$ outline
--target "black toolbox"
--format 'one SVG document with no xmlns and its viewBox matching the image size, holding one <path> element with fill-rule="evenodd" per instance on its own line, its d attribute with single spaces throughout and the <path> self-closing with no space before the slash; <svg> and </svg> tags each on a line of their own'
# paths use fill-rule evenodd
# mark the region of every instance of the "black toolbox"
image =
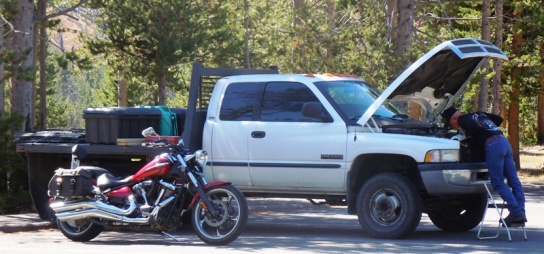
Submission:
<svg viewBox="0 0 544 254">
<path fill-rule="evenodd" d="M 88 108 L 83 111 L 83 117 L 85 120 L 85 129 L 87 142 L 93 144 L 116 144 L 118 138 L 143 138 L 141 131 L 152 126 L 155 130 L 159 130 L 162 117 L 160 110 L 148 108 L 128 107 L 102 107 L 100 108 Z"/>
</svg>

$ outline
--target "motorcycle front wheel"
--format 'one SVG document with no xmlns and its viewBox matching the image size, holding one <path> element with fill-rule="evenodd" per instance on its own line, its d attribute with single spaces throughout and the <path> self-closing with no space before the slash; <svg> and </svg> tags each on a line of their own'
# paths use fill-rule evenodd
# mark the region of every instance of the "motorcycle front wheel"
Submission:
<svg viewBox="0 0 544 254">
<path fill-rule="evenodd" d="M 57 219 L 57 225 L 60 230 L 68 239 L 79 242 L 84 242 L 89 241 L 93 239 L 101 233 L 104 229 L 104 227 L 100 225 L 94 223 L 89 220 L 84 219 L 78 220 L 69 220 L 63 222 Z"/>
<path fill-rule="evenodd" d="M 194 229 L 199 238 L 206 243 L 212 245 L 226 245 L 237 239 L 242 232 L 247 222 L 248 214 L 248 207 L 246 199 L 238 189 L 231 185 L 216 186 L 206 190 L 206 195 L 214 205 L 217 212 L 215 215 L 208 210 L 202 200 L 199 200 L 192 210 L 191 220 Z"/>
</svg>

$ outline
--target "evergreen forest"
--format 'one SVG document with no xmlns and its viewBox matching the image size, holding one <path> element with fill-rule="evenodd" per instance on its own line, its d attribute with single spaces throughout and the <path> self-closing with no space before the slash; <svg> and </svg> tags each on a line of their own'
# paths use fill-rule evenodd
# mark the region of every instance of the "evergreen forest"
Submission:
<svg viewBox="0 0 544 254">
<path fill-rule="evenodd" d="M 24 181 L 25 164 L 15 153 L 13 138 L 16 133 L 56 129 L 84 129 L 83 110 L 88 107 L 158 105 L 181 107 L 186 106 L 192 62 L 201 62 L 206 66 L 246 68 L 264 68 L 277 65 L 281 73 L 344 73 L 357 75 L 382 90 L 408 66 L 429 50 L 445 40 L 468 37 L 486 40 L 502 48 L 510 60 L 490 62 L 482 67 L 463 95 L 455 104 L 465 112 L 484 111 L 500 114 L 506 120 L 502 127 L 517 152 L 520 145 L 540 145 L 544 143 L 544 30 L 544 1 L 529 0 L 228 0 L 1 0 L 0 5 L 0 152 L 1 191 L 8 190 L 8 198 L 0 197 L 0 214 L 10 207 L 25 206 L 13 201 L 25 199 L 14 194 Z"/>
</svg>

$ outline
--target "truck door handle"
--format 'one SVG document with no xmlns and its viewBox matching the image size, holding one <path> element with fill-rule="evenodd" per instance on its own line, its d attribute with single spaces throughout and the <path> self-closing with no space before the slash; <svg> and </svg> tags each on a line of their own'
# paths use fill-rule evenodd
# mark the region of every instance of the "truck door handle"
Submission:
<svg viewBox="0 0 544 254">
<path fill-rule="evenodd" d="M 254 131 L 252 132 L 251 133 L 251 137 L 254 138 L 264 138 L 266 134 L 264 131 Z"/>
</svg>

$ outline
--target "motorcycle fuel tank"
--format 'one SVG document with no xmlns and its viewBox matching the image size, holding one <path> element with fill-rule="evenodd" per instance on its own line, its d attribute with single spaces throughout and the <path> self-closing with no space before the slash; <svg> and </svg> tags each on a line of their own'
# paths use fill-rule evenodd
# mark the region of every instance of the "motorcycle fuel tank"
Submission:
<svg viewBox="0 0 544 254">
<path fill-rule="evenodd" d="M 143 167 L 135 174 L 132 176 L 131 181 L 141 181 L 153 177 L 165 175 L 170 169 L 171 163 L 166 154 L 162 154 L 157 156 L 151 161 Z"/>
</svg>

